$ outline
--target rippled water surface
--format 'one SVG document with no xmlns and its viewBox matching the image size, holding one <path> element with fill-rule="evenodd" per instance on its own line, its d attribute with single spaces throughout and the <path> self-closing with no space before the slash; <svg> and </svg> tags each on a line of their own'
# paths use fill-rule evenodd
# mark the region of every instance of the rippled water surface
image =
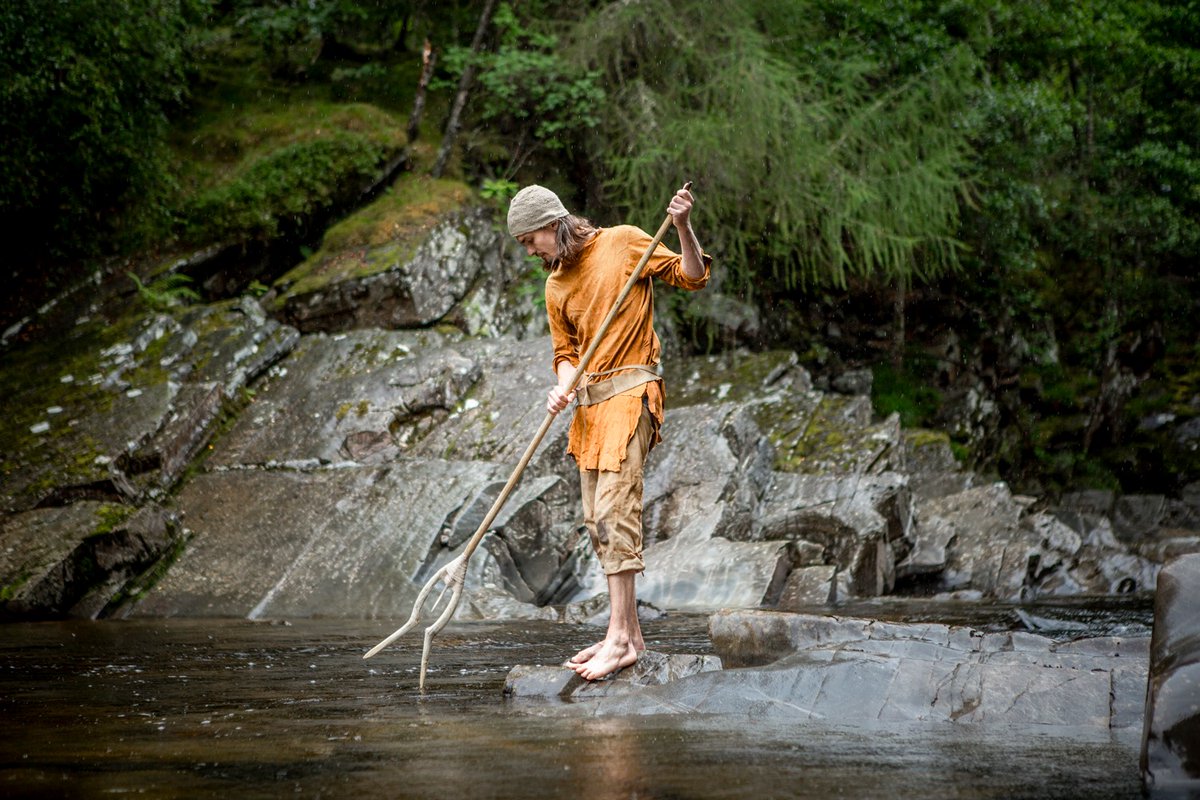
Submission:
<svg viewBox="0 0 1200 800">
<path fill-rule="evenodd" d="M 515 664 L 555 663 L 596 635 L 596 630 L 548 623 L 456 624 L 436 638 L 426 694 L 416 691 L 421 638 L 412 635 L 367 662 L 360 655 L 393 628 L 378 621 L 304 620 L 292 624 L 214 620 L 4 624 L 0 652 L 0 791 L 6 796 L 284 796 L 427 798 L 488 797 L 677 798 L 868 797 L 874 798 L 1139 797 L 1136 733 L 1084 737 L 1027 729 L 988 732 L 959 726 L 875 729 L 818 725 L 765 725 L 746 717 L 588 717 L 532 714 L 506 703 L 502 695 L 505 674 Z M 647 625 L 648 647 L 667 652 L 711 653 L 704 616 L 675 616 Z M 1120 616 L 1126 626 L 1142 625 L 1144 609 Z"/>
</svg>

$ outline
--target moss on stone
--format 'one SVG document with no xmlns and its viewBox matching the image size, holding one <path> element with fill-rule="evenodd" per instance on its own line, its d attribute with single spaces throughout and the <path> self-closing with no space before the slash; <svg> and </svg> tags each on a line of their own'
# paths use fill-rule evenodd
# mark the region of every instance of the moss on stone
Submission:
<svg viewBox="0 0 1200 800">
<path fill-rule="evenodd" d="M 96 511 L 96 520 L 95 527 L 88 537 L 103 536 L 114 531 L 138 510 L 133 506 L 115 503 L 104 503 Z"/>
<path fill-rule="evenodd" d="M 96 378 L 112 372 L 113 366 L 102 353 L 117 345 L 134 341 L 147 317 L 139 308 L 122 317 L 109 321 L 98 319 L 77 325 L 68 336 L 48 341 L 34 342 L 9 349 L 0 365 L 0 389 L 6 400 L 6 413 L 0 425 L 0 472 L 17 496 L 36 501 L 60 485 L 92 481 L 104 475 L 95 460 L 108 452 L 83 422 L 111 412 L 120 397 L 119 391 L 101 386 Z M 134 372 L 132 364 L 123 375 Z"/>
<path fill-rule="evenodd" d="M 23 571 L 10 583 L 0 586 L 0 603 L 7 603 L 16 597 L 21 590 L 29 581 L 32 576 L 32 572 L 27 571 Z"/>
<path fill-rule="evenodd" d="M 751 354 L 740 350 L 708 357 L 705 364 L 698 366 L 699 360 L 693 359 L 687 362 L 688 373 L 681 372 L 671 363 L 666 364 L 665 375 L 668 404 L 672 407 L 677 407 L 725 401 L 742 401 L 759 397 L 772 389 L 765 383 L 774 373 L 785 370 L 796 362 L 794 354 L 789 351 L 778 350 Z"/>
<path fill-rule="evenodd" d="M 948 434 L 942 431 L 924 428 L 917 428 L 904 431 L 904 439 L 908 446 L 917 449 L 928 447 L 935 447 L 950 445 L 950 438 Z"/>
<path fill-rule="evenodd" d="M 108 617 L 115 615 L 120 609 L 143 599 L 149 592 L 167 573 L 187 549 L 189 537 L 179 536 L 172 544 L 169 550 L 148 569 L 125 584 L 109 601 L 99 616 Z"/>
<path fill-rule="evenodd" d="M 782 402 L 762 405 L 755 409 L 756 419 L 775 448 L 774 469 L 784 472 L 839 471 L 852 469 L 864 458 L 877 456 L 880 447 L 874 438 L 889 426 L 888 422 L 867 425 L 855 422 L 844 412 L 855 399 L 834 395 L 795 395 Z"/>
<path fill-rule="evenodd" d="M 319 250 L 274 283 L 278 292 L 274 307 L 281 307 L 287 298 L 307 294 L 340 282 L 368 277 L 403 265 L 409 261 L 432 229 L 450 213 L 463 207 L 472 197 L 472 190 L 461 181 L 407 174 L 401 177 L 375 201 L 331 227 L 327 232 Z"/>
<path fill-rule="evenodd" d="M 403 120 L 377 106 L 357 103 L 336 103 L 294 99 L 274 105 L 258 97 L 255 102 L 209 115 L 186 141 L 177 142 L 176 149 L 186 167 L 180 177 L 184 192 L 194 194 L 228 181 L 247 165 L 290 146 L 302 145 L 327 139 L 341 132 L 354 133 L 397 149 L 406 143 Z"/>
</svg>

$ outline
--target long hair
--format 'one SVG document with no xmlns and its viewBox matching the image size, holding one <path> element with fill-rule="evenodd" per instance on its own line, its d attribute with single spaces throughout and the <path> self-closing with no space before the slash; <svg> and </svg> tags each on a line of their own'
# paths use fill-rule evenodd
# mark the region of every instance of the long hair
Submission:
<svg viewBox="0 0 1200 800">
<path fill-rule="evenodd" d="M 570 266 L 574 262 L 585 245 L 598 230 L 588 219 L 574 215 L 569 215 L 558 220 L 556 232 L 557 259 L 546 267 L 551 271 Z"/>
</svg>

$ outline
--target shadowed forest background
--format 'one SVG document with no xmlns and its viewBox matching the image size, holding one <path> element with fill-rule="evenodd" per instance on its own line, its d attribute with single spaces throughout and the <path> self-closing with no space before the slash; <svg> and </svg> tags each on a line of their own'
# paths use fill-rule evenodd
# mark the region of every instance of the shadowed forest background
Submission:
<svg viewBox="0 0 1200 800">
<path fill-rule="evenodd" d="M 501 212 L 520 184 L 542 182 L 599 224 L 656 224 L 673 189 L 694 179 L 699 239 L 718 260 L 712 294 L 698 304 L 661 292 L 658 312 L 682 346 L 701 351 L 784 346 L 825 382 L 869 368 L 877 412 L 899 411 L 904 425 L 946 429 L 961 460 L 1035 495 L 1088 487 L 1176 495 L 1200 473 L 1200 301 L 1195 276 L 1200 230 L 1200 13 L 1197 2 L 1038 2 L 879 0 L 638 0 L 619 2 L 405 2 L 382 0 L 10 0 L 0 10 L 0 205 L 5 247 L 0 325 L 14 341 L 39 338 L 37 308 L 96 274 L 121 277 L 151 305 L 271 293 L 296 264 L 332 242 L 374 244 L 402 231 L 416 212 L 484 200 Z M 205 275 L 167 267 L 205 252 L 250 254 L 251 267 Z M 527 290 L 540 293 L 540 271 L 531 265 Z"/>
</svg>

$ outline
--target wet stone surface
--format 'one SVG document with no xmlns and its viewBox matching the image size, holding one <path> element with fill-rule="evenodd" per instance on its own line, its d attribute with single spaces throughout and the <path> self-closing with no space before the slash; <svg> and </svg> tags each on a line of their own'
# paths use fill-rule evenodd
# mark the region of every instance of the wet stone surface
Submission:
<svg viewBox="0 0 1200 800">
<path fill-rule="evenodd" d="M 703 672 L 721 670 L 720 659 L 712 655 L 668 654 L 648 650 L 641 653 L 636 663 L 600 681 L 588 681 L 562 666 L 531 666 L 519 665 L 509 672 L 505 682 L 504 696 L 516 701 L 553 701 L 576 702 L 603 697 L 635 693 L 645 687 L 658 686 Z"/>
</svg>

